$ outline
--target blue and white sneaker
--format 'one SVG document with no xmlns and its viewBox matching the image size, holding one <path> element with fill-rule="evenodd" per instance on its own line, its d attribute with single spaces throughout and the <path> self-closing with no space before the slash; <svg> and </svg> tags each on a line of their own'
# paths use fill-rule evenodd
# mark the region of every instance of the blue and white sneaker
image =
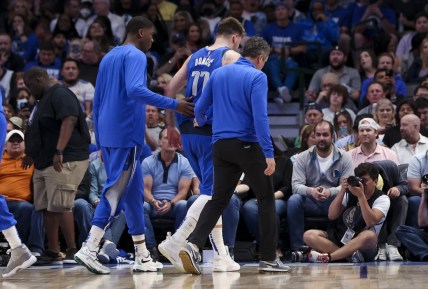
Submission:
<svg viewBox="0 0 428 289">
<path fill-rule="evenodd" d="M 184 271 L 191 274 L 200 275 L 201 273 L 201 269 L 199 265 L 201 261 L 201 255 L 198 250 L 197 246 L 189 242 L 179 251 L 179 256 L 182 262 Z"/>
<path fill-rule="evenodd" d="M 279 258 L 274 259 L 276 260 L 270 261 L 260 261 L 258 271 L 259 269 L 259 273 L 264 273 L 268 272 L 275 273 L 285 273 L 290 271 L 291 269 L 290 267 L 283 264 Z"/>
</svg>

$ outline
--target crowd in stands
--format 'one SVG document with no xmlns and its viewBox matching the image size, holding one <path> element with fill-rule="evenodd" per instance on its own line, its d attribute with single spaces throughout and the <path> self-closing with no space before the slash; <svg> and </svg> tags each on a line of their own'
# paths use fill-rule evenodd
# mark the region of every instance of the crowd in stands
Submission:
<svg viewBox="0 0 428 289">
<path fill-rule="evenodd" d="M 101 153 L 97 151 L 92 119 L 92 106 L 99 62 L 108 51 L 123 41 L 126 24 L 133 16 L 144 15 L 154 23 L 155 29 L 153 48 L 147 53 L 150 90 L 162 93 L 175 73 L 193 52 L 213 42 L 218 23 L 223 17 L 230 16 L 239 20 L 245 28 L 246 37 L 261 36 L 271 45 L 271 54 L 263 70 L 267 74 L 273 102 L 281 108 L 298 96 L 297 90 L 304 90 L 305 118 L 298 135 L 284 135 L 295 140 L 294 147 L 284 152 L 276 148 L 277 170 L 273 176 L 278 227 L 288 228 L 286 238 L 279 240 L 278 255 L 287 250 L 303 252 L 311 262 L 326 262 L 338 260 L 428 260 L 428 231 L 422 231 L 428 222 L 427 204 L 428 170 L 428 5 L 424 0 L 130 0 L 86 0 L 42 1 L 12 0 L 1 2 L 0 13 L 0 87 L 3 107 L 8 123 L 8 132 L 0 170 L 0 193 L 7 198 L 8 206 L 18 222 L 17 228 L 23 241 L 35 255 L 52 256 L 52 244 L 45 246 L 45 231 L 49 223 L 33 204 L 34 187 L 32 181 L 34 168 L 24 170 L 20 164 L 26 158 L 27 124 L 38 101 L 29 88 L 23 76 L 34 67 L 41 67 L 47 72 L 50 84 L 64 86 L 76 96 L 91 136 L 89 166 L 74 201 L 73 214 L 78 234 L 76 243 L 67 244 L 68 257 L 84 242 L 106 178 Z M 145 207 L 141 209 L 146 219 L 148 249 L 156 256 L 155 219 L 172 219 L 172 231 L 179 226 L 189 207 L 199 193 L 199 183 L 185 156 L 186 152 L 179 152 L 168 146 L 163 110 L 146 105 L 146 128 L 140 128 L 146 137 L 146 158 L 141 160 L 144 177 Z M 258 207 L 248 179 L 243 176 L 235 191 L 235 196 L 224 217 L 225 242 L 232 255 L 240 215 L 256 243 L 260 238 L 258 228 Z M 104 263 L 117 262 L 120 251 L 116 248 L 127 227 L 122 213 L 107 230 L 100 256 Z M 309 216 L 331 221 L 324 231 L 307 228 Z M 336 221 L 353 209 L 361 216 L 358 222 L 345 224 Z M 356 175 L 359 179 L 356 185 L 350 185 L 348 177 Z M 54 252 L 56 261 L 68 258 L 60 252 Z M 304 73 L 304 88 L 297 79 Z M 181 91 L 177 98 L 190 96 Z M 61 228 L 66 238 L 71 234 Z"/>
</svg>

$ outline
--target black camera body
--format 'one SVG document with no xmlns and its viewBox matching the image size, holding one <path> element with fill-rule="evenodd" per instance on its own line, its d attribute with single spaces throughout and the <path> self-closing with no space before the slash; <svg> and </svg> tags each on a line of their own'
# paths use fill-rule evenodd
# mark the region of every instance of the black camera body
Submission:
<svg viewBox="0 0 428 289">
<path fill-rule="evenodd" d="M 284 257 L 287 262 L 294 262 L 292 263 L 300 262 L 304 262 L 304 263 L 308 262 L 308 255 L 311 249 L 309 247 L 305 246 L 302 247 L 295 251 L 289 251 L 285 253 Z"/>
<path fill-rule="evenodd" d="M 359 186 L 360 183 L 362 183 L 362 179 L 358 177 L 354 176 L 349 176 L 347 179 L 348 185 L 355 187 Z"/>
</svg>

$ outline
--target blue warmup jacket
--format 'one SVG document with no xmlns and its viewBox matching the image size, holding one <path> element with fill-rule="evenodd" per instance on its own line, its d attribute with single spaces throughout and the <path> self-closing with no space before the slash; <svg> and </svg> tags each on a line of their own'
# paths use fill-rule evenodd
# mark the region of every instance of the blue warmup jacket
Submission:
<svg viewBox="0 0 428 289">
<path fill-rule="evenodd" d="M 262 148 L 265 156 L 269 158 L 273 157 L 273 148 L 270 137 L 269 124 L 269 120 L 267 114 L 267 94 L 268 90 L 267 77 L 264 73 L 256 69 L 254 65 L 246 58 L 240 57 L 237 62 L 219 68 L 214 71 L 205 86 L 201 96 L 195 107 L 195 116 L 199 125 L 204 125 L 207 120 L 206 116 L 210 106 L 213 105 L 213 120 L 212 124 L 213 136 L 213 143 L 221 139 L 237 138 L 246 142 L 258 142 Z"/>
</svg>

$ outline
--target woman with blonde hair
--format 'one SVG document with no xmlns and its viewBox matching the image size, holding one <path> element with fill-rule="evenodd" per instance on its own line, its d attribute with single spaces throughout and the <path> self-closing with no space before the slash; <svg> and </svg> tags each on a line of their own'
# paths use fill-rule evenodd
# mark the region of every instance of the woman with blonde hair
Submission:
<svg viewBox="0 0 428 289">
<path fill-rule="evenodd" d="M 379 133 L 379 140 L 383 140 L 384 135 L 387 128 L 395 126 L 395 120 L 394 113 L 395 109 L 393 103 L 388 99 L 384 98 L 379 100 L 373 113 L 375 121 L 380 125 L 380 127 L 378 131 Z"/>
</svg>

